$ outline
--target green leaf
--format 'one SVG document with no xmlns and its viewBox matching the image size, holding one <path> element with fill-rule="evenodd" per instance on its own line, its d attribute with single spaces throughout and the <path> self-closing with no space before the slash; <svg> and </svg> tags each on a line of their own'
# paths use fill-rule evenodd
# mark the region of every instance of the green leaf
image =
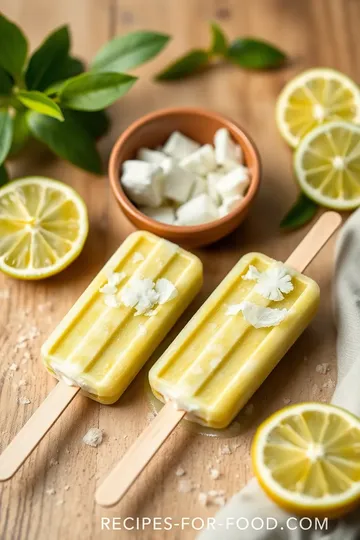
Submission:
<svg viewBox="0 0 360 540">
<path fill-rule="evenodd" d="M 69 56 L 64 59 L 62 63 L 58 68 L 56 81 L 63 81 L 69 78 L 74 77 L 84 72 L 85 68 L 84 63 L 79 59 L 75 57 Z"/>
<path fill-rule="evenodd" d="M 79 110 L 93 111 L 100 110 L 105 108 L 124 95 L 132 86 L 135 82 L 136 78 L 129 75 L 118 73 L 94 73 L 88 72 L 73 78 L 64 83 L 59 92 L 59 96 L 61 105 L 68 108 Z"/>
<path fill-rule="evenodd" d="M 214 55 L 219 55 L 226 56 L 228 49 L 228 44 L 227 39 L 224 33 L 220 27 L 216 22 L 211 22 L 211 29 L 212 41 L 210 49 L 210 53 Z"/>
<path fill-rule="evenodd" d="M 105 44 L 97 53 L 90 66 L 92 71 L 103 72 L 122 72 L 136 67 L 148 61 L 157 55 L 163 49 L 170 39 L 170 36 L 156 32 L 144 31 L 137 31 L 123 36 L 117 37 Z"/>
<path fill-rule="evenodd" d="M 299 227 L 305 224 L 311 220 L 317 212 L 318 206 L 316 203 L 311 200 L 304 194 L 300 193 L 299 197 L 291 208 L 281 221 L 280 227 L 284 229 L 294 229 Z"/>
<path fill-rule="evenodd" d="M 26 86 L 30 90 L 38 90 L 42 91 L 55 82 L 59 80 L 58 75 L 59 67 L 65 60 L 68 56 L 70 45 L 70 40 L 69 31 L 67 26 L 62 26 L 49 35 L 36 51 L 31 56 L 25 75 Z"/>
<path fill-rule="evenodd" d="M 0 187 L 4 185 L 9 181 L 9 177 L 8 173 L 4 164 L 0 165 Z"/>
<path fill-rule="evenodd" d="M 209 55 L 206 51 L 198 49 L 199 50 L 193 50 L 176 60 L 161 72 L 155 76 L 155 79 L 159 81 L 166 81 L 179 79 L 194 74 L 209 64 Z"/>
<path fill-rule="evenodd" d="M 29 109 L 33 110 L 37 112 L 54 118 L 58 120 L 63 121 L 64 119 L 63 114 L 59 106 L 50 98 L 44 94 L 40 92 L 36 91 L 20 91 L 16 93 L 17 99 L 24 105 Z"/>
<path fill-rule="evenodd" d="M 29 128 L 27 122 L 27 117 L 28 112 L 26 109 L 16 111 L 13 120 L 13 133 L 11 146 L 9 154 L 10 157 L 16 156 L 21 150 L 24 147 L 30 136 Z"/>
<path fill-rule="evenodd" d="M 0 166 L 4 162 L 10 150 L 12 138 L 13 130 L 13 122 L 11 117 L 9 111 L 5 110 L 0 110 Z"/>
<path fill-rule="evenodd" d="M 0 66 L 0 96 L 7 96 L 11 94 L 12 87 L 13 85 L 13 81 L 10 75 Z"/>
<path fill-rule="evenodd" d="M 109 117 L 105 111 L 82 111 L 68 110 L 66 113 L 72 117 L 76 123 L 80 124 L 94 139 L 98 139 L 107 133 L 109 129 L 110 125 L 110 121 Z"/>
<path fill-rule="evenodd" d="M 101 174 L 102 170 L 101 160 L 93 138 L 87 132 L 83 127 L 64 111 L 65 121 L 61 123 L 52 118 L 33 112 L 28 115 L 28 122 L 31 133 L 37 139 L 46 145 L 56 154 L 60 157 L 87 171 L 97 174 Z"/>
<path fill-rule="evenodd" d="M 3 69 L 16 78 L 19 79 L 21 75 L 26 59 L 28 47 L 27 41 L 24 35 L 18 26 L 11 22 L 0 13 L 0 64 Z"/>
<path fill-rule="evenodd" d="M 267 42 L 251 38 L 240 38 L 231 43 L 228 52 L 228 59 L 244 68 L 253 69 L 266 69 L 279 67 L 285 63 L 286 59 L 286 55 L 280 50 Z"/>
</svg>

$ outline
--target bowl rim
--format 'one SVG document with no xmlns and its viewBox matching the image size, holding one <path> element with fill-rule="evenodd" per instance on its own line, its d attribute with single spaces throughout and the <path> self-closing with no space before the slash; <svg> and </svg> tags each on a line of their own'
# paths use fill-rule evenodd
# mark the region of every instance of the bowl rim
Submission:
<svg viewBox="0 0 360 540">
<path fill-rule="evenodd" d="M 242 127 L 228 117 L 219 113 L 204 108 L 196 107 L 170 107 L 159 109 L 144 115 L 129 125 L 121 134 L 116 141 L 112 149 L 109 161 L 108 170 L 109 182 L 116 199 L 122 208 L 125 208 L 127 212 L 133 218 L 141 221 L 145 224 L 155 229 L 160 233 L 165 230 L 169 233 L 181 235 L 204 232 L 216 229 L 220 226 L 229 222 L 251 204 L 259 188 L 261 177 L 261 162 L 259 152 L 253 140 Z M 142 126 L 147 124 L 154 120 L 167 116 L 177 115 L 179 114 L 199 116 L 218 121 L 226 127 L 231 127 L 231 130 L 237 132 L 244 143 L 253 155 L 252 174 L 250 185 L 241 203 L 225 216 L 203 224 L 187 226 L 167 224 L 156 220 L 149 217 L 139 210 L 127 196 L 121 185 L 119 174 L 119 170 L 118 155 L 122 146 L 128 138 L 134 135 Z"/>
</svg>

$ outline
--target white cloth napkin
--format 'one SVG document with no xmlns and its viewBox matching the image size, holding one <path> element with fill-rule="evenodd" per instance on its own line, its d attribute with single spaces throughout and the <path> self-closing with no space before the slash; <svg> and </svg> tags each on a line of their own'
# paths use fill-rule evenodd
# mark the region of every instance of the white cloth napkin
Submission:
<svg viewBox="0 0 360 540">
<path fill-rule="evenodd" d="M 360 540 L 360 507 L 342 520 L 328 521 L 328 526 L 320 530 L 320 525 L 313 520 L 311 529 L 303 530 L 311 525 L 308 519 L 301 524 L 273 503 L 264 493 L 254 478 L 245 487 L 242 491 L 232 497 L 228 504 L 216 515 L 216 523 L 198 535 L 198 540 L 315 540 L 320 538 L 328 540 Z M 360 417 L 360 208 L 351 217 L 343 227 L 338 241 L 336 253 L 336 268 L 334 292 L 334 298 L 338 332 L 337 350 L 338 368 L 338 380 L 332 403 L 347 409 Z M 250 525 L 254 518 L 263 518 L 264 525 L 257 519 Z M 240 520 L 237 526 L 235 520 Z"/>
</svg>

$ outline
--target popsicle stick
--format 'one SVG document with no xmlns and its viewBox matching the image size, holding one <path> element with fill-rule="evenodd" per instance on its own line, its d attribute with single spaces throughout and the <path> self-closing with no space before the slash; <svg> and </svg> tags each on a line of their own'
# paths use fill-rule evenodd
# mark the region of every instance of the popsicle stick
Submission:
<svg viewBox="0 0 360 540">
<path fill-rule="evenodd" d="M 69 386 L 62 382 L 59 382 L 24 426 L 1 455 L 0 458 L 0 481 L 4 481 L 10 479 L 36 447 L 48 431 L 80 390 L 80 388 Z"/>
<path fill-rule="evenodd" d="M 136 479 L 185 415 L 186 411 L 176 409 L 171 403 L 164 404 L 164 406 L 151 424 L 143 432 L 100 486 L 97 491 L 95 497 L 98 504 L 104 507 L 110 507 L 115 505 L 126 493 Z"/>
<path fill-rule="evenodd" d="M 309 232 L 292 253 L 285 263 L 300 272 L 303 272 L 341 224 L 342 222 L 341 216 L 337 212 L 328 211 L 321 216 Z"/>
<path fill-rule="evenodd" d="M 97 490 L 95 497 L 97 504 L 104 507 L 111 507 L 119 502 L 158 450 L 185 415 L 187 411 L 177 410 L 171 403 L 167 403 L 152 423 L 145 430 L 125 454 L 121 460 L 109 474 Z M 301 272 L 306 268 L 340 225 L 342 221 L 340 215 L 335 212 L 325 212 L 319 219 L 287 260 L 286 264 Z"/>
</svg>

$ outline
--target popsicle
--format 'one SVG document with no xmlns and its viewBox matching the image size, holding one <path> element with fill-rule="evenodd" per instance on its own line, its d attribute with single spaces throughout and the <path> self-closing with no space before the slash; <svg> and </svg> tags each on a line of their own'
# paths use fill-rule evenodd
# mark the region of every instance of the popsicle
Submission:
<svg viewBox="0 0 360 540">
<path fill-rule="evenodd" d="M 180 409 L 187 410 L 189 419 L 214 428 L 223 428 L 228 426 L 307 326 L 315 314 L 319 303 L 320 293 L 318 285 L 310 278 L 260 253 L 251 253 L 242 257 L 150 371 L 149 378 L 152 391 L 160 401 L 172 401 Z M 288 294 L 281 293 L 282 299 L 278 301 L 269 299 L 256 290 L 259 283 L 254 279 L 245 279 L 250 269 L 268 281 L 273 278 L 263 292 L 276 291 L 276 285 L 281 285 L 281 280 L 292 289 Z M 270 316 L 284 318 L 281 322 L 265 319 Z M 284 276 L 276 281 L 276 274 Z M 291 279 L 285 282 L 287 276 Z M 260 313 L 261 319 L 255 313 Z"/>
<path fill-rule="evenodd" d="M 44 344 L 42 348 L 42 357 L 46 367 L 60 382 L 58 384 L 0 457 L 0 481 L 11 477 L 49 429 L 80 389 L 88 397 L 105 404 L 112 404 L 119 398 L 200 289 L 202 284 L 202 264 L 198 258 L 178 246 L 149 233 L 140 231 L 130 235 L 102 269 Z"/>
<path fill-rule="evenodd" d="M 204 304 L 152 368 L 149 375 L 150 383 L 154 394 L 166 404 L 154 421 L 141 435 L 97 491 L 96 500 L 101 506 L 112 506 L 118 502 L 172 431 L 185 415 L 190 419 L 218 429 L 228 425 L 262 383 L 310 322 L 315 314 L 319 303 L 319 287 L 313 280 L 301 273 L 342 222 L 340 216 L 333 212 L 326 212 L 284 264 L 259 253 L 250 253 L 242 258 Z"/>
</svg>

